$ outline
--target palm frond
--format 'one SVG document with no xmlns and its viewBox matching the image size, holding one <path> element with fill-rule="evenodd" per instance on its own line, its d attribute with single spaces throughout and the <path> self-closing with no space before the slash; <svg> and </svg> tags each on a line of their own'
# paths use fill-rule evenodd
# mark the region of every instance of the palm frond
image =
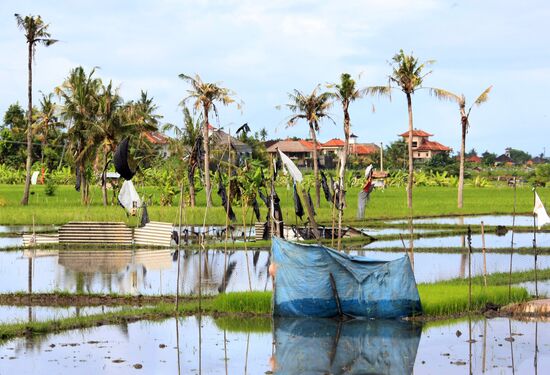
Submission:
<svg viewBox="0 0 550 375">
<path fill-rule="evenodd" d="M 493 86 L 492 85 L 490 86 L 482 92 L 482 94 L 475 100 L 474 105 L 479 105 L 487 101 L 488 100 L 488 96 Z"/>
<path fill-rule="evenodd" d="M 429 91 L 430 95 L 435 97 L 440 100 L 445 101 L 460 103 L 461 99 L 461 96 L 446 90 L 438 88 L 433 88 L 429 87 L 427 88 Z"/>
</svg>

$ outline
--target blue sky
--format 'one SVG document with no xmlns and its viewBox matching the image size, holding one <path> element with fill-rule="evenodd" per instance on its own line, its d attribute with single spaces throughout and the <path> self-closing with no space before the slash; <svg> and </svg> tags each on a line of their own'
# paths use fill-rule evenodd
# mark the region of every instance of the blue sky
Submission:
<svg viewBox="0 0 550 375">
<path fill-rule="evenodd" d="M 494 86 L 488 102 L 472 110 L 467 146 L 481 152 L 487 150 L 500 154 L 509 146 L 538 155 L 545 150 L 550 155 L 550 94 L 550 56 L 548 24 L 550 17 L 550 3 L 544 0 L 506 1 L 367 0 L 329 1 L 302 0 L 186 1 L 169 0 L 153 1 L 24 1 L 3 0 L 0 4 L 0 111 L 2 115 L 13 102 L 26 103 L 26 48 L 23 34 L 17 28 L 13 13 L 41 15 L 50 25 L 50 33 L 61 42 L 48 48 L 39 47 L 36 56 L 34 87 L 36 99 L 39 91 L 48 92 L 61 83 L 72 68 L 82 64 L 87 70 L 98 65 L 98 76 L 107 81 L 112 79 L 126 100 L 136 99 L 142 89 L 154 97 L 165 122 L 181 125 L 181 109 L 178 105 L 188 87 L 177 75 L 198 73 L 205 81 L 219 82 L 234 91 L 244 103 L 242 110 L 232 107 L 220 109 L 219 125 L 233 131 L 246 121 L 255 132 L 265 127 L 270 137 L 307 136 L 307 125 L 303 123 L 291 128 L 285 127 L 290 112 L 275 107 L 287 103 L 287 93 L 295 89 L 310 93 L 317 84 L 337 81 L 343 71 L 359 77 L 358 86 L 383 85 L 391 71 L 387 61 L 401 48 L 424 60 L 437 60 L 424 84 L 464 94 L 472 102 L 489 84 Z M 391 99 L 366 98 L 352 104 L 351 111 L 353 131 L 361 142 L 390 143 L 407 128 L 406 100 L 401 92 L 395 92 Z M 461 137 L 457 105 L 437 101 L 424 90 L 413 95 L 414 126 L 435 134 L 433 139 L 458 150 Z M 330 110 L 337 124 L 323 122 L 319 138 L 324 141 L 342 135 L 342 116 L 339 106 Z"/>
</svg>

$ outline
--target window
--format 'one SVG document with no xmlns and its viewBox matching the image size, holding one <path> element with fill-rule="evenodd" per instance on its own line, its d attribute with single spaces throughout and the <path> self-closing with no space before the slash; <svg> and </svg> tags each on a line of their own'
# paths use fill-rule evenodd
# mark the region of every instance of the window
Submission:
<svg viewBox="0 0 550 375">
<path fill-rule="evenodd" d="M 413 148 L 417 147 L 417 143 L 418 142 L 414 141 L 413 140 L 412 145 Z"/>
</svg>

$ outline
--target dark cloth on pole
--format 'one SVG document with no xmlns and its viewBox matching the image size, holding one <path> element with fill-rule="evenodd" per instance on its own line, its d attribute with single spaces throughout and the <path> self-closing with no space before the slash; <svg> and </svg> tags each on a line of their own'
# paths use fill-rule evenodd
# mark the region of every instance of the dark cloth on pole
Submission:
<svg viewBox="0 0 550 375">
<path fill-rule="evenodd" d="M 258 202 L 256 196 L 254 196 L 252 203 L 252 205 L 257 221 L 260 221 L 260 211 Z"/>
<path fill-rule="evenodd" d="M 304 216 L 304 211 L 302 203 L 299 195 L 297 189 L 296 183 L 294 181 L 293 188 L 293 194 L 294 202 L 295 214 L 302 220 L 303 214 Z"/>
<path fill-rule="evenodd" d="M 80 168 L 77 164 L 76 169 L 76 174 L 75 189 L 78 193 L 80 191 L 81 185 L 81 179 Z"/>
<path fill-rule="evenodd" d="M 328 185 L 327 179 L 326 176 L 322 170 L 321 173 L 321 184 L 324 194 L 325 198 L 329 203 L 333 203 L 332 201 L 332 197 L 330 189 Z"/>
<path fill-rule="evenodd" d="M 310 191 L 309 189 L 307 193 L 307 198 L 310 206 L 312 209 L 314 217 L 316 214 L 313 203 L 310 192 Z"/>
<path fill-rule="evenodd" d="M 115 169 L 120 175 L 122 177 L 126 180 L 131 180 L 136 172 L 132 171 L 128 163 L 128 159 L 129 139 L 127 136 L 124 140 L 117 145 L 114 156 L 114 163 Z"/>
<path fill-rule="evenodd" d="M 142 203 L 142 209 L 143 207 L 140 224 L 139 227 L 144 227 L 146 224 L 150 222 L 149 216 L 148 214 L 147 207 L 145 202 Z"/>
<path fill-rule="evenodd" d="M 236 217 L 233 211 L 227 195 L 226 190 L 221 177 L 221 173 L 219 173 L 219 179 L 218 190 L 217 192 L 220 197 L 222 201 L 222 205 L 226 211 L 226 215 L 228 216 L 231 221 L 235 221 Z"/>
</svg>

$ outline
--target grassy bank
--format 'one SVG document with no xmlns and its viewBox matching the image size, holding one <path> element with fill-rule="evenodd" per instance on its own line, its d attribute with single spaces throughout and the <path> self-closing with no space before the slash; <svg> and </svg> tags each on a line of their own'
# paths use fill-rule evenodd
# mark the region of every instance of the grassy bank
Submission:
<svg viewBox="0 0 550 375">
<path fill-rule="evenodd" d="M 104 207 L 101 203 L 101 190 L 95 186 L 91 188 L 91 205 L 81 206 L 79 193 L 71 186 L 59 186 L 54 196 L 46 196 L 43 186 L 33 186 L 28 207 L 19 205 L 23 190 L 23 185 L 0 185 L 0 202 L 3 206 L 0 212 L 0 224 L 31 224 L 34 216 L 36 224 L 63 224 L 72 220 L 117 221 L 128 222 L 132 225 L 136 223 L 135 217 L 128 219 L 123 209 L 117 205 Z M 466 187 L 464 193 L 464 209 L 456 208 L 456 188 L 444 187 L 417 187 L 414 191 L 414 204 L 413 213 L 415 217 L 467 214 L 511 214 L 514 198 L 513 190 L 507 187 L 492 187 L 482 188 Z M 348 207 L 345 212 L 344 222 L 350 224 L 364 226 L 377 219 L 403 218 L 408 216 L 409 211 L 406 206 L 406 193 L 404 188 L 388 188 L 383 191 L 375 190 L 366 211 L 366 219 L 359 221 L 355 219 L 358 189 L 350 189 L 347 193 Z M 151 220 L 177 222 L 178 212 L 176 196 L 173 206 L 163 207 L 154 204 L 148 208 Z M 291 189 L 279 188 L 278 193 L 280 197 L 285 220 L 289 223 L 296 223 L 293 206 Z M 517 213 L 531 213 L 533 206 L 532 193 L 529 187 L 517 188 Z M 197 197 L 198 208 L 186 209 L 185 217 L 188 224 L 202 225 L 205 213 L 203 191 Z M 218 196 L 213 195 L 214 207 L 209 209 L 206 218 L 207 224 L 216 224 L 223 225 L 225 221 L 224 211 Z M 316 209 L 318 222 L 331 223 L 332 210 L 329 204 L 322 198 L 321 208 Z M 544 202 L 550 202 L 550 188 L 540 188 L 538 192 Z M 154 188 L 137 188 L 140 193 L 152 194 L 154 203 L 158 193 Z M 266 215 L 266 209 L 261 202 L 262 217 Z M 252 214 L 249 209 L 247 221 L 252 221 Z"/>
</svg>

